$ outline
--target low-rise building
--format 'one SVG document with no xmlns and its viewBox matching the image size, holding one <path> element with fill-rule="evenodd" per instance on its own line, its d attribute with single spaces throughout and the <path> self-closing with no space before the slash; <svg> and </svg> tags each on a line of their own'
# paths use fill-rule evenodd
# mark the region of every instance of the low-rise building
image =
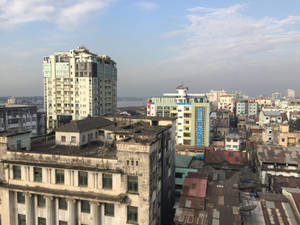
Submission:
<svg viewBox="0 0 300 225">
<path fill-rule="evenodd" d="M 240 149 L 240 138 L 238 134 L 228 134 L 225 138 L 225 150 L 230 151 L 239 151 Z"/>
<path fill-rule="evenodd" d="M 176 154 L 195 157 L 198 159 L 204 159 L 205 151 L 208 150 L 213 150 L 213 148 L 211 147 L 197 146 L 181 145 L 177 145 L 175 146 L 176 152 Z"/>
<path fill-rule="evenodd" d="M 282 192 L 284 196 L 288 199 L 292 207 L 297 221 L 299 225 L 300 223 L 300 191 L 299 187 L 297 188 L 283 188 Z"/>
<path fill-rule="evenodd" d="M 292 132 L 294 133 L 286 132 L 281 132 L 279 135 L 279 139 L 278 137 L 279 143 L 277 143 L 281 146 L 288 147 L 295 147 L 300 148 L 300 132 Z"/>
<path fill-rule="evenodd" d="M 273 176 L 271 177 L 270 186 L 270 190 L 273 192 L 282 194 L 283 187 L 284 188 L 300 188 L 300 178 L 294 177 L 286 177 L 281 175 L 279 176 Z"/>
<path fill-rule="evenodd" d="M 259 122 L 260 126 L 264 127 L 265 126 L 275 125 L 280 124 L 283 122 L 281 113 L 278 111 L 261 111 L 259 115 Z"/>
<path fill-rule="evenodd" d="M 284 176 L 289 177 L 289 176 L 300 177 L 299 168 L 300 170 L 300 149 L 292 147 L 273 146 L 263 145 L 258 145 L 256 151 L 257 168 L 260 175 L 261 180 L 262 184 L 269 186 L 270 182 L 270 176 L 268 175 L 276 176 L 280 175 Z"/>
<path fill-rule="evenodd" d="M 268 106 L 272 106 L 273 104 L 273 102 L 270 98 L 266 97 L 257 97 L 252 100 L 257 103 L 260 109 L 263 107 Z"/>
<path fill-rule="evenodd" d="M 175 225 L 186 225 L 184 224 L 195 225 L 226 224 L 242 225 L 242 222 L 239 210 L 240 206 L 239 190 L 231 183 L 227 182 L 223 184 L 219 184 L 215 182 L 208 182 L 208 178 L 202 173 L 190 173 L 186 178 L 183 189 L 178 205 L 176 205 L 176 211 L 174 219 Z"/>
<path fill-rule="evenodd" d="M 9 145 L 7 137 L 0 146 L 1 155 L 0 170 L 0 212 L 1 224 L 9 225 L 26 224 L 67 224 L 71 225 L 80 224 L 107 224 L 112 225 L 135 224 L 146 225 L 159 224 L 163 225 L 171 223 L 174 199 L 175 149 L 174 120 L 154 118 L 112 117 L 103 118 L 87 118 L 83 120 L 73 121 L 57 130 L 54 137 L 40 138 L 30 143 L 29 135 L 24 137 L 31 146 L 26 148 Z"/>
<path fill-rule="evenodd" d="M 176 154 L 175 161 L 175 192 L 176 196 L 180 196 L 181 191 L 182 193 L 182 189 L 184 182 L 184 181 L 189 172 L 197 172 L 197 169 L 190 168 L 191 160 L 192 162 L 193 157 L 189 156 L 180 155 Z"/>
<path fill-rule="evenodd" d="M 238 170 L 248 165 L 247 156 L 246 157 L 246 152 L 235 151 L 215 150 L 217 151 L 212 150 L 214 151 L 206 151 L 205 154 L 204 162 L 208 165 L 212 166 L 215 168 L 227 169 L 234 170 Z"/>
<path fill-rule="evenodd" d="M 298 224 L 294 213 L 292 207 L 290 203 L 286 197 L 280 194 L 264 193 L 258 193 L 258 198 L 251 198 L 248 193 L 243 193 L 242 202 L 240 209 L 242 216 L 243 221 L 243 225 L 265 224 L 266 225 L 280 225 L 282 224 L 287 225 L 291 225 Z"/>
<path fill-rule="evenodd" d="M 14 149 L 19 150 L 29 150 L 31 149 L 30 138 L 30 132 L 26 131 L 21 132 L 19 131 L 1 131 L 0 134 L 0 144 L 2 148 Z"/>
</svg>

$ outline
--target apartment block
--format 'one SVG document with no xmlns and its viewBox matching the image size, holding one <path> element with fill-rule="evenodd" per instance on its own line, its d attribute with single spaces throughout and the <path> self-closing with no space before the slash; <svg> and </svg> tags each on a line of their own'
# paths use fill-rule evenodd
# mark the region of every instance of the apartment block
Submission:
<svg viewBox="0 0 300 225">
<path fill-rule="evenodd" d="M 73 121 L 57 129 L 54 137 L 48 136 L 45 140 L 40 139 L 30 142 L 29 135 L 16 133 L 8 139 L 3 133 L 0 145 L 1 157 L 0 207 L 1 217 L 1 224 L 17 225 L 23 224 L 72 225 L 82 224 L 91 225 L 122 225 L 126 224 L 159 225 L 171 224 L 174 199 L 175 150 L 174 121 L 169 119 L 121 117 L 94 117 L 81 120 Z M 20 140 L 21 148 L 16 148 L 16 139 Z M 20 134 L 23 138 L 15 138 Z"/>
<path fill-rule="evenodd" d="M 257 116 L 258 114 L 258 104 L 254 102 L 242 101 L 236 103 L 236 115 L 239 116 L 249 116 L 249 117 L 253 116 Z"/>
<path fill-rule="evenodd" d="M 241 146 L 240 139 L 240 138 L 238 134 L 228 134 L 225 138 L 225 150 L 230 151 L 239 151 L 240 149 L 240 144 Z"/>
<path fill-rule="evenodd" d="M 56 52 L 48 57 L 44 57 L 43 65 L 44 83 L 44 103 L 47 114 L 47 129 L 50 131 L 71 120 L 77 120 L 85 118 L 88 116 L 97 116 L 105 114 L 114 114 L 117 102 L 117 70 L 116 63 L 109 57 L 105 55 L 97 55 L 89 51 L 84 47 L 79 47 L 78 49 L 74 49 L 67 52 Z"/>
<path fill-rule="evenodd" d="M 44 113 L 38 112 L 36 106 L 22 105 L 8 104 L 4 104 L 6 105 L 0 105 L 0 131 L 12 130 L 21 131 L 29 131 L 31 132 L 31 136 L 36 136 L 45 134 L 45 125 L 44 123 L 45 117 Z"/>
<path fill-rule="evenodd" d="M 209 146 L 210 139 L 209 134 L 210 136 L 209 114 L 210 116 L 210 104 L 206 96 L 202 94 L 187 94 L 188 88 L 184 87 L 181 85 L 177 87 L 178 93 L 164 94 L 164 97 L 153 97 L 148 99 L 147 108 L 147 115 L 152 116 L 177 118 L 176 123 L 176 140 L 177 144 L 190 145 L 205 146 Z"/>
<path fill-rule="evenodd" d="M 229 94 L 224 94 L 226 95 L 221 95 L 218 103 L 218 110 L 232 112 L 234 112 L 235 102 L 235 100 L 234 96 Z"/>
</svg>

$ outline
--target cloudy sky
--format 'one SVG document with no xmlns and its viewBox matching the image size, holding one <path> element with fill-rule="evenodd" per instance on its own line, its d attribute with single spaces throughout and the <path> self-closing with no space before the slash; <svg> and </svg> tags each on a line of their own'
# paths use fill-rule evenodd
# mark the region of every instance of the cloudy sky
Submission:
<svg viewBox="0 0 300 225">
<path fill-rule="evenodd" d="M 118 64 L 118 96 L 149 96 L 160 95 L 165 92 L 172 92 L 178 84 L 183 83 L 188 86 L 192 92 L 204 92 L 213 89 L 240 90 L 249 95 L 263 94 L 270 95 L 274 90 L 284 93 L 287 88 L 293 88 L 300 96 L 300 0 L 230 0 L 226 1 L 216 0 L 166 0 L 160 1 L 113 0 L 0 0 L 0 96 L 20 96 L 43 95 L 42 58 L 56 51 L 72 49 L 84 44 L 91 52 L 110 55 Z"/>
</svg>

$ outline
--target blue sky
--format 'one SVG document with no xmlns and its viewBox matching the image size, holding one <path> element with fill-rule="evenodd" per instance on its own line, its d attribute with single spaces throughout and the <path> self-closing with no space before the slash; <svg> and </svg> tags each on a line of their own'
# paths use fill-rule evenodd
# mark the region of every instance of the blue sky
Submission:
<svg viewBox="0 0 300 225">
<path fill-rule="evenodd" d="M 0 96 L 14 95 L 18 96 L 43 95 L 42 57 L 51 54 L 55 51 L 72 49 L 84 44 L 90 51 L 111 56 L 118 63 L 118 96 L 153 96 L 172 91 L 180 83 L 184 83 L 194 92 L 204 92 L 213 89 L 241 90 L 248 95 L 269 94 L 274 90 L 284 92 L 288 88 L 294 88 L 299 95 L 300 71 L 300 0 L 254 0 L 244 1 L 232 0 L 228 1 L 212 0 L 172 0 L 154 1 L 120 0 L 0 0 Z"/>
</svg>

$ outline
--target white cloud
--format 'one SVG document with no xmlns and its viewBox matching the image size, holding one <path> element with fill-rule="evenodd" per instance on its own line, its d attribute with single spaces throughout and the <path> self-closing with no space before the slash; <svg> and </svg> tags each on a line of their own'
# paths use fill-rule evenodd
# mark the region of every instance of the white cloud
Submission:
<svg viewBox="0 0 300 225">
<path fill-rule="evenodd" d="M 181 29 L 170 31 L 163 36 L 168 37 L 172 37 L 176 36 L 183 37 L 184 41 L 181 44 L 171 47 L 177 56 L 163 61 L 161 66 L 165 71 L 165 76 L 179 77 L 184 74 L 186 78 L 191 80 L 195 84 L 200 81 L 204 84 L 209 84 L 231 80 L 231 85 L 236 85 L 237 78 L 244 80 L 248 79 L 250 68 L 256 67 L 255 71 L 259 67 L 262 74 L 267 71 L 265 67 L 271 67 L 272 63 L 278 67 L 278 62 L 287 63 L 287 55 L 293 63 L 299 59 L 295 52 L 300 49 L 300 16 L 288 16 L 282 19 L 270 18 L 271 17 L 256 18 L 243 14 L 243 10 L 247 7 L 244 5 L 236 5 L 226 8 L 214 9 L 201 7 L 197 7 L 187 10 L 188 14 L 187 17 L 188 23 Z M 294 66 L 284 78 L 297 79 L 300 83 L 299 76 L 296 78 L 293 72 L 299 71 L 299 67 Z M 278 75 L 278 70 L 274 70 L 272 75 L 269 69 L 265 76 Z"/>
<path fill-rule="evenodd" d="M 137 3 L 137 6 L 141 8 L 141 9 L 148 10 L 153 10 L 158 8 L 158 4 L 157 4 L 153 2 L 147 1 L 141 1 Z"/>
<path fill-rule="evenodd" d="M 0 0 L 0 28 L 9 28 L 19 24 L 22 24 L 35 21 L 44 21 L 53 22 L 57 24 L 62 27 L 66 27 L 68 28 L 76 26 L 83 21 L 89 15 L 109 6 L 113 0 L 50 0 L 52 1 L 44 0 Z"/>
</svg>

